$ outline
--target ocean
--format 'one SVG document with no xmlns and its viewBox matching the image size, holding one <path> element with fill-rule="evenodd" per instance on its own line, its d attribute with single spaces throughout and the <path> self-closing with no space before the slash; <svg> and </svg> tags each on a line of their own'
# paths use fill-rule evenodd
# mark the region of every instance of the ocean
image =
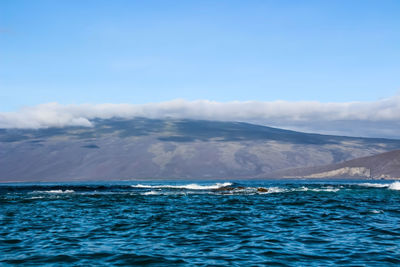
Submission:
<svg viewBox="0 0 400 267">
<path fill-rule="evenodd" d="M 121 182 L 10 184 L 0 184 L 0 266 L 110 266 L 139 265 L 162 266 L 258 266 L 262 265 L 285 266 L 327 266 L 332 265 L 387 266 L 400 264 L 400 182 L 330 181 L 285 180 L 281 181 L 167 182 Z"/>
</svg>

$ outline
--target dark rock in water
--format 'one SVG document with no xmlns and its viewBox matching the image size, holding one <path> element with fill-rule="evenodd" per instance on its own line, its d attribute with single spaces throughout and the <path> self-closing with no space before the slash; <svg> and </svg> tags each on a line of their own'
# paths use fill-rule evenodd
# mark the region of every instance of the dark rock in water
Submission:
<svg viewBox="0 0 400 267">
<path fill-rule="evenodd" d="M 234 190 L 234 187 L 227 186 L 225 187 L 221 187 L 213 190 L 216 191 L 220 192 L 223 191 L 230 191 Z"/>
<path fill-rule="evenodd" d="M 242 190 L 246 189 L 246 187 L 240 186 L 236 187 L 226 186 L 225 187 L 221 187 L 217 189 L 214 189 L 214 191 L 219 192 L 223 192 L 221 193 L 237 190 Z"/>
<path fill-rule="evenodd" d="M 268 192 L 268 189 L 267 188 L 259 187 L 258 189 L 257 187 L 257 192 Z"/>
</svg>

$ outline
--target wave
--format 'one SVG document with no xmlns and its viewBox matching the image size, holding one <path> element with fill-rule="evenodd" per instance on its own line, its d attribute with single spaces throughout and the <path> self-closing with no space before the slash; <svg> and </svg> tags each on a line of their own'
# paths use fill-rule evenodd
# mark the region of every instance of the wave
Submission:
<svg viewBox="0 0 400 267">
<path fill-rule="evenodd" d="M 269 187 L 268 190 L 267 194 L 268 193 L 283 193 L 288 192 L 288 189 L 286 189 L 278 187 Z"/>
<path fill-rule="evenodd" d="M 310 188 L 303 186 L 302 187 L 296 188 L 288 188 L 272 187 L 268 188 L 268 193 L 279 193 L 298 192 L 305 192 L 309 191 L 314 192 L 337 192 L 341 189 L 337 188 L 330 187 L 318 188 Z"/>
<path fill-rule="evenodd" d="M 341 189 L 337 188 L 315 188 L 313 189 L 309 189 L 310 191 L 319 192 L 337 192 Z"/>
<path fill-rule="evenodd" d="M 57 194 L 75 193 L 75 191 L 73 190 L 49 190 L 45 191 L 35 191 L 32 193 L 42 193 Z"/>
<path fill-rule="evenodd" d="M 178 192 L 188 194 L 201 194 L 205 193 L 220 194 L 250 195 L 257 194 L 283 193 L 300 192 L 330 192 L 334 193 L 340 191 L 344 188 L 350 189 L 365 188 L 391 190 L 396 190 L 400 191 L 400 181 L 396 181 L 383 183 L 380 181 L 373 182 L 355 183 L 351 186 L 322 184 L 317 185 L 313 184 L 295 185 L 290 184 L 281 186 L 282 185 L 264 184 L 236 184 L 232 182 L 205 183 L 193 183 L 169 184 L 165 183 L 155 184 L 116 184 L 76 185 L 55 185 L 45 186 L 41 185 L 35 186 L 29 186 L 25 189 L 21 188 L 31 194 L 72 194 L 135 194 L 148 195 L 157 194 L 162 195 L 176 193 Z M 7 190 L 8 192 L 21 190 L 19 188 L 11 187 L 11 190 Z M 146 190 L 133 190 L 135 189 L 148 189 Z"/>
<path fill-rule="evenodd" d="M 152 190 L 141 194 L 144 195 L 165 194 L 162 192 L 153 190 L 172 189 L 200 190 L 218 190 L 217 193 L 226 195 L 230 193 L 233 194 L 264 194 L 279 193 L 300 192 L 304 192 L 308 191 L 315 192 L 337 192 L 341 189 L 332 187 L 311 188 L 304 186 L 295 188 L 275 187 L 277 186 L 267 187 L 231 187 L 232 183 L 227 182 L 225 183 L 218 183 L 211 185 L 188 184 L 186 185 L 145 185 L 141 184 L 133 185 L 131 186 L 135 188 L 151 189 Z M 227 190 L 219 190 L 217 189 L 225 189 Z"/>
<path fill-rule="evenodd" d="M 400 190 L 400 182 L 398 181 L 388 184 L 374 183 L 366 183 L 359 184 L 357 185 L 367 187 L 380 188 L 387 188 L 391 190 Z"/>
<path fill-rule="evenodd" d="M 381 210 L 371 210 L 369 212 L 374 214 L 378 214 L 385 213 Z"/>
<path fill-rule="evenodd" d="M 330 187 L 314 188 L 310 188 L 303 186 L 299 188 L 294 188 L 287 191 L 294 192 L 310 191 L 313 192 L 337 192 L 341 189 L 339 188 Z"/>
<path fill-rule="evenodd" d="M 362 183 L 357 185 L 365 187 L 382 188 L 389 187 L 390 185 L 390 184 L 374 183 Z"/>
<path fill-rule="evenodd" d="M 155 191 L 150 191 L 148 192 L 142 193 L 142 195 L 157 195 L 160 193 Z"/>
<path fill-rule="evenodd" d="M 218 183 L 211 185 L 188 184 L 186 185 L 144 185 L 140 184 L 136 185 L 132 185 L 132 187 L 137 188 L 150 188 L 163 189 L 161 188 L 170 189 L 178 189 L 197 190 L 209 190 L 218 189 L 230 186 L 233 184 L 229 182 L 224 182 L 226 183 Z"/>
<path fill-rule="evenodd" d="M 399 181 L 395 181 L 397 182 L 392 182 L 394 183 L 390 184 L 388 188 L 392 190 L 400 190 L 400 183 Z"/>
</svg>

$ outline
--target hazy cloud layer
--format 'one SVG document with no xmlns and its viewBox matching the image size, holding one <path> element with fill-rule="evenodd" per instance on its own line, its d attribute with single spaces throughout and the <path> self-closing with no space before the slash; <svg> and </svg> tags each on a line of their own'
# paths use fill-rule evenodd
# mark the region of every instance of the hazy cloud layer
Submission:
<svg viewBox="0 0 400 267">
<path fill-rule="evenodd" d="M 359 136 L 390 137 L 400 138 L 400 95 L 390 98 L 372 102 L 325 103 L 317 102 L 289 102 L 285 101 L 263 102 L 254 101 L 221 103 L 205 100 L 192 101 L 176 100 L 165 102 L 136 105 L 130 104 L 101 104 L 63 105 L 55 103 L 44 104 L 32 107 L 26 107 L 14 112 L 0 112 L 0 128 L 36 128 L 75 126 L 92 126 L 92 119 L 117 117 L 124 118 L 140 117 L 157 118 L 182 118 L 216 120 L 239 121 L 255 123 L 304 131 Z"/>
</svg>

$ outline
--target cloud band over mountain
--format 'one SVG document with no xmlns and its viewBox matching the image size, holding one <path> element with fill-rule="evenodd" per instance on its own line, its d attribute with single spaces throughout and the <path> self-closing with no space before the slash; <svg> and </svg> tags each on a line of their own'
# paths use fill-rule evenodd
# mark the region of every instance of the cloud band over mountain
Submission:
<svg viewBox="0 0 400 267">
<path fill-rule="evenodd" d="M 138 104 L 96 104 L 64 105 L 56 103 L 49 103 L 31 107 L 26 107 L 14 112 L 0 112 L 0 128 L 27 128 L 34 129 L 50 127 L 81 126 L 91 127 L 93 119 L 123 118 L 143 117 L 152 118 L 202 119 L 207 120 L 237 121 L 254 123 L 303 131 L 356 136 L 383 137 L 400 138 L 400 96 L 393 97 L 372 102 L 350 102 L 340 103 L 302 102 L 275 101 L 271 102 L 249 101 L 241 102 L 237 101 L 224 103 L 205 100 L 190 101 L 182 100 L 174 100 L 160 103 Z"/>
</svg>

